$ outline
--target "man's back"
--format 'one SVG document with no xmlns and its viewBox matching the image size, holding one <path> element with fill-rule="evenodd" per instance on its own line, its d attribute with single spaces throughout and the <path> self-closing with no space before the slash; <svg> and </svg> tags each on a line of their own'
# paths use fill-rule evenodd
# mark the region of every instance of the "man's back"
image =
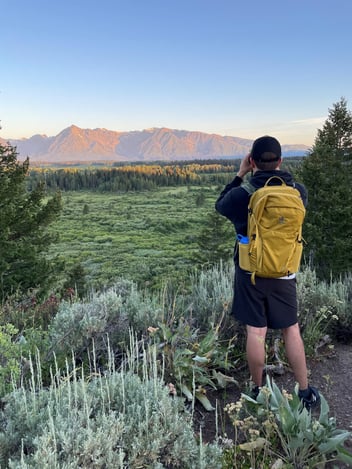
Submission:
<svg viewBox="0 0 352 469">
<path fill-rule="evenodd" d="M 287 185 L 282 178 L 275 175 L 268 179 L 265 186 L 256 189 L 250 185 L 245 188 L 251 195 L 248 209 L 247 242 L 244 246 L 240 243 L 239 258 L 240 268 L 252 272 L 252 282 L 255 282 L 255 277 L 274 278 L 289 276 L 298 271 L 303 248 L 302 227 L 305 215 L 305 210 L 300 193 L 295 187 Z"/>
<path fill-rule="evenodd" d="M 229 219 L 234 225 L 237 234 L 247 235 L 248 210 L 249 200 L 251 195 L 242 185 L 242 179 L 236 177 L 233 182 L 227 185 L 220 195 L 216 203 L 215 207 L 218 212 Z M 305 187 L 301 184 L 295 183 L 291 174 L 287 171 L 275 170 L 269 171 L 258 171 L 249 179 L 249 183 L 256 189 L 263 187 L 270 178 L 274 176 L 280 177 L 288 186 L 295 186 L 301 195 L 304 206 L 307 204 L 307 193 Z M 280 182 L 273 181 L 273 184 L 280 184 Z"/>
</svg>

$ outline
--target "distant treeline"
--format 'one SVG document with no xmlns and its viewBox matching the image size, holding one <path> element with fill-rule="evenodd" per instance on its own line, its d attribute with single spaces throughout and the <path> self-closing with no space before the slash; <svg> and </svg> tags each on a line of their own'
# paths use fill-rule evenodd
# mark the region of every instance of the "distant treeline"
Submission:
<svg viewBox="0 0 352 469">
<path fill-rule="evenodd" d="M 229 180 L 229 173 L 237 172 L 241 160 L 202 160 L 190 162 L 179 162 L 172 164 L 163 162 L 144 164 L 139 163 L 131 164 L 116 163 L 108 167 L 100 168 L 92 167 L 84 168 L 69 166 L 61 168 L 32 168 L 28 178 L 28 186 L 30 190 L 40 181 L 44 182 L 48 190 L 74 191 L 87 190 L 102 192 L 120 192 L 150 190 L 165 186 L 220 184 L 226 184 Z M 285 159 L 286 170 L 288 165 L 295 166 L 300 158 Z"/>
</svg>

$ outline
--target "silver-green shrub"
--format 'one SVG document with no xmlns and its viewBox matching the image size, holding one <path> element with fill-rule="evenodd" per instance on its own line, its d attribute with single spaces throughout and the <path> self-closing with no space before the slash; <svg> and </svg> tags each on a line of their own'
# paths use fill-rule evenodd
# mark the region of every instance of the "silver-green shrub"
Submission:
<svg viewBox="0 0 352 469">
<path fill-rule="evenodd" d="M 233 267 L 232 263 L 223 264 L 222 263 L 207 270 L 201 270 L 190 277 L 190 294 L 179 299 L 178 307 L 182 312 L 182 314 L 193 318 L 195 326 L 206 332 L 208 331 L 222 320 L 223 316 L 228 316 L 233 294 Z"/>
<path fill-rule="evenodd" d="M 116 354 L 125 351 L 129 345 L 130 329 L 140 338 L 145 335 L 149 326 L 155 327 L 162 323 L 168 324 L 171 318 L 172 323 L 185 322 L 193 329 L 201 331 L 205 334 L 221 322 L 225 330 L 225 324 L 229 317 L 227 311 L 232 295 L 232 279 L 233 275 L 229 266 L 219 266 L 190 277 L 189 294 L 183 295 L 177 292 L 173 295 L 165 294 L 165 289 L 158 292 L 141 292 L 133 282 L 121 280 L 113 287 L 104 292 L 93 294 L 84 301 L 72 302 L 63 301 L 60 305 L 58 311 L 49 328 L 49 349 L 56 354 L 59 360 L 71 355 L 72 350 L 77 359 L 85 360 L 88 352 L 94 346 L 96 357 L 104 356 L 107 349 L 107 337 Z"/>
<path fill-rule="evenodd" d="M 186 411 L 182 399 L 169 395 L 169 390 L 153 372 L 145 366 L 146 372 L 143 378 L 129 372 L 112 372 L 87 380 L 74 374 L 70 377 L 56 376 L 49 388 L 29 391 L 22 388 L 7 396 L 4 409 L 0 412 L 0 467 L 16 469 L 33 468 L 50 469 L 59 468 L 130 468 L 147 467 L 159 469 L 166 468 L 204 468 L 213 469 L 221 467 L 221 449 L 216 445 L 207 445 L 197 442 L 192 426 L 191 415 Z"/>
<path fill-rule="evenodd" d="M 148 326 L 157 322 L 157 318 L 160 317 L 160 307 L 153 297 L 139 291 L 134 283 L 126 280 L 122 280 L 107 291 L 94 294 L 84 301 L 76 302 L 62 302 L 56 315 L 49 328 L 50 348 L 58 355 L 70 356 L 72 350 L 77 358 L 82 358 L 88 349 L 92 349 L 93 341 L 97 358 L 106 353 L 107 347 L 107 335 L 114 350 L 127 347 L 129 342 L 129 335 L 131 328 L 138 334 L 145 333 Z"/>
<path fill-rule="evenodd" d="M 328 334 L 334 339 L 352 340 L 352 275 L 348 274 L 339 280 L 325 281 L 318 280 L 316 272 L 308 267 L 306 267 L 297 275 L 297 291 L 300 320 L 303 329 L 303 333 L 307 335 L 312 327 L 316 333 L 318 326 L 321 338 L 324 334 Z"/>
</svg>

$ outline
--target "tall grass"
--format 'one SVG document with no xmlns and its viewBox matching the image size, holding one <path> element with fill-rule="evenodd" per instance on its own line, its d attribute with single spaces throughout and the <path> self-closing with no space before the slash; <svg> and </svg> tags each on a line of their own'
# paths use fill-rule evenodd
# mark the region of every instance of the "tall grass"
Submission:
<svg viewBox="0 0 352 469">
<path fill-rule="evenodd" d="M 198 249 L 197 237 L 203 228 L 206 216 L 214 207 L 217 192 L 210 187 L 175 187 L 171 188 L 160 188 L 156 191 L 129 193 L 99 194 L 90 192 L 67 192 L 63 194 L 63 212 L 61 218 L 52 227 L 59 235 L 59 242 L 52 246 L 50 255 L 58 256 L 66 262 L 68 269 L 80 262 L 86 273 L 86 280 L 89 287 L 100 288 L 107 285 L 111 286 L 120 277 L 131 279 L 141 285 L 161 285 L 166 278 L 184 278 L 185 273 L 192 269 L 194 252 Z M 196 206 L 200 191 L 204 196 L 204 203 L 200 206 Z"/>
</svg>

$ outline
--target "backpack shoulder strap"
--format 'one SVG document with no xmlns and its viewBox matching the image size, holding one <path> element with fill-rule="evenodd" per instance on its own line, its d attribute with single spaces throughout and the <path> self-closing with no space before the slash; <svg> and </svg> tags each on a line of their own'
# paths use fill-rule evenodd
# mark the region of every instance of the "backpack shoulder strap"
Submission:
<svg viewBox="0 0 352 469">
<path fill-rule="evenodd" d="M 252 195 L 256 190 L 256 188 L 247 180 L 242 183 L 240 187 L 246 190 L 246 192 L 250 195 Z"/>
</svg>

